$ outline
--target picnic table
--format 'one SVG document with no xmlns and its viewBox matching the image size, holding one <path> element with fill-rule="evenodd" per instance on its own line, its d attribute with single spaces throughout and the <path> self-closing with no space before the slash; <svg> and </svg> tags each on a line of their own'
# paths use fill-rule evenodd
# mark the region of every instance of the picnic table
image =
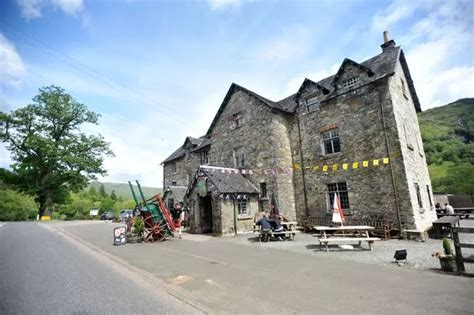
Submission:
<svg viewBox="0 0 474 315">
<path fill-rule="evenodd" d="M 284 221 L 286 222 L 281 222 L 279 223 L 283 226 L 284 230 L 279 232 L 271 231 L 262 231 L 260 226 L 258 226 L 254 225 L 254 232 L 258 233 L 259 235 L 259 241 L 265 241 L 263 242 L 269 241 L 270 237 L 283 236 L 284 238 L 288 238 L 288 240 L 294 240 L 295 238 L 296 233 L 299 233 L 296 229 L 297 222 L 293 221 Z"/>
<path fill-rule="evenodd" d="M 451 231 L 452 227 L 457 226 L 455 225 L 460 226 L 460 218 L 457 216 L 444 216 L 439 219 L 433 222 L 432 224 L 434 233 L 433 237 L 438 238 L 446 236 L 451 233 Z"/>
<path fill-rule="evenodd" d="M 315 226 L 312 228 L 320 233 L 312 235 L 318 238 L 320 245 L 324 244 L 326 247 L 326 251 L 329 252 L 328 244 L 333 242 L 338 243 L 349 243 L 358 242 L 359 247 L 362 241 L 367 242 L 371 251 L 372 251 L 372 245 L 375 241 L 379 241 L 381 238 L 371 237 L 370 236 L 369 232 L 376 228 L 369 226 L 340 226 L 336 227 L 320 226 Z M 330 234 L 326 233 L 328 232 L 333 232 Z"/>
</svg>

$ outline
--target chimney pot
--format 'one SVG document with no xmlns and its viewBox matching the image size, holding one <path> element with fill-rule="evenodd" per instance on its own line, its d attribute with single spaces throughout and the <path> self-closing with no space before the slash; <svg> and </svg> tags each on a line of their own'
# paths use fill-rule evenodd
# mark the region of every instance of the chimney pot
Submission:
<svg viewBox="0 0 474 315">
<path fill-rule="evenodd" d="M 383 33 L 384 43 L 390 42 L 389 41 L 389 35 L 388 31 L 384 31 Z"/>
</svg>

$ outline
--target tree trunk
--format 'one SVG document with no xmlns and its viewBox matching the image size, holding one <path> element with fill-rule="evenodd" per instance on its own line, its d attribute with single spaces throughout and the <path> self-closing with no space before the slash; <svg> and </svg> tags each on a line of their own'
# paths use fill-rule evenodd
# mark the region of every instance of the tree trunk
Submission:
<svg viewBox="0 0 474 315">
<path fill-rule="evenodd" d="M 51 213 L 50 208 L 52 204 L 52 195 L 50 192 L 46 192 L 44 197 L 42 198 L 41 198 L 40 202 L 39 215 L 40 219 L 44 216 L 51 216 Z"/>
</svg>

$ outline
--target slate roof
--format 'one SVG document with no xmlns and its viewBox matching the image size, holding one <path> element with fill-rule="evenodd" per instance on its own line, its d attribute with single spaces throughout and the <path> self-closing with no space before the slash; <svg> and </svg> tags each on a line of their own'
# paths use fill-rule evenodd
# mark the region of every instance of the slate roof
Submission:
<svg viewBox="0 0 474 315">
<path fill-rule="evenodd" d="M 200 140 L 200 141 L 199 145 L 195 148 L 191 150 L 191 152 L 195 152 L 200 150 L 204 148 L 205 147 L 209 146 L 211 144 L 211 140 L 210 139 L 203 136 L 204 137 L 199 138 Z"/>
<path fill-rule="evenodd" d="M 184 157 L 186 152 L 185 148 L 182 146 L 181 146 L 169 156 L 162 162 L 160 163 L 162 164 L 173 161 L 173 160 Z"/>
<path fill-rule="evenodd" d="M 254 185 L 245 177 L 239 173 L 235 173 L 235 169 L 225 169 L 224 173 L 222 172 L 223 168 L 219 168 L 213 169 L 203 167 L 197 170 L 202 175 L 207 176 L 208 178 L 217 189 L 221 193 L 242 193 L 255 194 L 259 193 L 258 188 Z M 194 185 L 197 179 L 195 179 L 190 186 L 191 189 Z M 229 170 L 231 171 L 229 174 Z"/>
<path fill-rule="evenodd" d="M 192 152 L 197 151 L 208 145 L 210 145 L 210 139 L 203 136 L 199 138 L 195 138 L 188 136 L 185 141 L 183 145 L 174 152 L 164 160 L 161 164 L 167 163 L 185 156 L 186 152 L 185 145 L 188 140 L 192 145 L 196 147 L 189 151 Z"/>
<path fill-rule="evenodd" d="M 179 202 L 183 201 L 187 190 L 187 187 L 185 186 L 168 186 L 168 187 L 165 191 L 163 198 L 164 199 L 165 199 L 167 195 L 171 192 L 175 201 L 175 202 Z"/>
</svg>

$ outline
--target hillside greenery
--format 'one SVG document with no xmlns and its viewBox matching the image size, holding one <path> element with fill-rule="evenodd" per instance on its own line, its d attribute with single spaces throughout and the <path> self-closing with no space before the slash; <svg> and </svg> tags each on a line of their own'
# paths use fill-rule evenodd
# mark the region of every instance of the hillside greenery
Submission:
<svg viewBox="0 0 474 315">
<path fill-rule="evenodd" d="M 447 105 L 427 110 L 418 114 L 418 118 L 422 135 L 425 152 L 434 191 L 452 193 L 474 195 L 474 98 L 464 98 L 456 101 Z"/>
</svg>

